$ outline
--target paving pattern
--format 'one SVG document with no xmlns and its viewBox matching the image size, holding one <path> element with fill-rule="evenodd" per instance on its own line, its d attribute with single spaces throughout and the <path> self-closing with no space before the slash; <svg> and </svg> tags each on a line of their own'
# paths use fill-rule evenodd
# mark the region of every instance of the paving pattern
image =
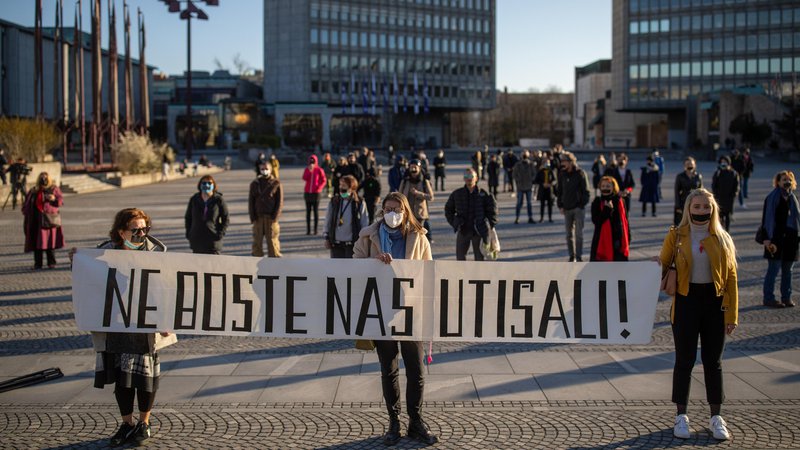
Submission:
<svg viewBox="0 0 800 450">
<path fill-rule="evenodd" d="M 690 448 L 714 445 L 723 448 L 800 448 L 800 438 L 796 420 L 800 402 L 793 400 L 737 400 L 726 404 L 726 414 L 734 439 L 718 445 L 707 432 L 705 406 L 693 404 L 692 438 L 682 442 L 671 437 L 672 404 L 662 401 L 624 401 L 596 402 L 427 402 L 427 421 L 443 441 L 435 448 Z M 377 448 L 386 423 L 383 407 L 378 403 L 251 404 L 237 403 L 159 403 L 153 419 L 156 448 Z M 56 270 L 31 271 L 32 255 L 22 253 L 21 215 L 16 211 L 0 212 L 0 355 L 91 355 L 90 336 L 75 329 L 70 296 L 72 282 L 64 251 L 58 252 L 59 266 Z M 727 348 L 741 352 L 800 349 L 800 308 L 777 310 L 761 308 L 761 284 L 767 266 L 753 237 L 761 213 L 761 201 L 770 189 L 770 176 L 785 166 L 777 162 L 757 161 L 757 171 L 750 183 L 749 209 L 736 209 L 732 231 L 740 257 L 740 326 Z M 140 206 L 153 216 L 153 234 L 165 241 L 173 252 L 189 252 L 183 229 L 183 215 L 188 198 L 196 190 L 196 180 L 186 180 L 131 189 L 66 197 L 62 212 L 68 246 L 90 247 L 103 240 L 115 211 L 126 206 Z M 0 448 L 103 447 L 119 422 L 114 404 L 53 404 L 0 404 Z M 500 193 L 500 235 L 503 247 L 502 259 L 516 261 L 566 261 L 562 218 L 555 212 L 555 223 L 513 225 L 515 201 L 508 193 Z M 354 352 L 351 341 L 184 336 L 178 344 L 164 351 L 165 355 L 220 354 L 297 354 Z M 551 352 L 586 352 L 673 351 L 667 299 L 659 301 L 652 343 L 638 346 L 589 346 L 585 345 L 440 343 L 433 347 L 436 353 L 458 352 L 466 355 L 490 352 L 546 351 Z M 287 256 L 328 258 L 320 237 L 306 237 L 300 168 L 281 169 L 287 204 L 281 223 L 282 251 Z M 671 221 L 672 185 L 678 161 L 669 161 L 658 218 L 641 217 L 635 193 L 632 215 L 632 260 L 645 260 L 658 253 L 665 231 Z M 240 169 L 215 176 L 233 214 L 224 253 L 238 255 L 250 254 L 250 231 L 246 210 L 246 191 L 253 172 Z M 440 194 L 432 208 L 433 250 L 436 259 L 454 259 L 454 237 L 444 221 L 442 210 L 447 193 Z M 714 169 L 709 162 L 699 164 L 708 184 Z M 448 183 L 452 189 L 458 182 L 459 167 L 453 166 Z M 584 244 L 587 257 L 592 228 L 587 219 Z M 404 438 L 398 448 L 417 448 L 422 445 Z M 799 269 L 793 279 L 794 291 L 800 290 Z M 538 205 L 534 204 L 534 217 L 538 219 Z"/>
</svg>

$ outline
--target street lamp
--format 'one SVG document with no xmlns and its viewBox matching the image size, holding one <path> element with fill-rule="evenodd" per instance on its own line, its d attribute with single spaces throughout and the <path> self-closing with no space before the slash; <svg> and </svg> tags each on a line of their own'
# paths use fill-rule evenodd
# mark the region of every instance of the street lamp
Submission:
<svg viewBox="0 0 800 450">
<path fill-rule="evenodd" d="M 194 5 L 202 1 L 208 6 L 219 6 L 219 0 L 160 0 L 167 5 L 169 13 L 180 13 L 179 18 L 187 21 L 187 79 L 186 102 L 186 112 L 188 123 L 185 139 L 186 160 L 191 160 L 193 143 L 192 120 L 191 102 L 192 86 L 191 51 L 191 19 L 208 20 L 208 15 L 201 9 Z M 185 9 L 181 10 L 181 2 L 186 5 Z"/>
</svg>

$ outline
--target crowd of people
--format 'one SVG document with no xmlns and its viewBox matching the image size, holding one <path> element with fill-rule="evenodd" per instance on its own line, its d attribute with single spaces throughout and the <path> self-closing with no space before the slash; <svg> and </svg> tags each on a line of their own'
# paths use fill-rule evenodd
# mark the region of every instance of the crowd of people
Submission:
<svg viewBox="0 0 800 450">
<path fill-rule="evenodd" d="M 672 400 L 677 408 L 673 433 L 678 438 L 689 438 L 688 396 L 699 336 L 707 397 L 711 412 L 709 426 L 715 438 L 723 440 L 731 436 L 720 409 L 724 399 L 721 361 L 726 336 L 738 327 L 737 251 L 728 231 L 736 199 L 745 208 L 747 181 L 755 167 L 746 149 L 720 157 L 708 191 L 693 157 L 686 157 L 674 183 L 673 225 L 666 234 L 658 261 L 664 274 L 676 271 L 676 286 L 671 313 L 676 358 L 673 376 Z M 552 222 L 553 202 L 564 217 L 568 262 L 583 262 L 583 230 L 587 204 L 593 227 L 589 261 L 628 261 L 631 256 L 630 214 L 632 193 L 638 187 L 626 154 L 598 156 L 591 166 L 592 180 L 573 154 L 558 146 L 545 151 L 523 151 L 518 158 L 512 150 L 489 153 L 488 147 L 472 156 L 470 165 L 462 174 L 462 184 L 449 193 L 442 207 L 446 221 L 456 236 L 456 260 L 465 260 L 471 248 L 475 260 L 484 261 L 485 246 L 500 220 L 497 207 L 501 175 L 504 192 L 516 198 L 514 224 L 519 224 L 524 200 L 529 224 Z M 389 265 L 395 259 L 432 260 L 430 215 L 437 201 L 437 192 L 444 191 L 447 162 L 443 151 L 439 151 L 430 168 L 424 152 L 396 156 L 388 173 L 388 193 L 382 193 L 382 171 L 373 151 L 366 148 L 335 160 L 330 154 L 309 156 L 303 174 L 307 235 L 319 235 L 319 204 L 323 194 L 331 198 L 323 215 L 322 239 L 332 258 L 374 258 Z M 116 445 L 133 440 L 141 443 L 150 436 L 149 420 L 159 377 L 157 350 L 175 340 L 169 333 L 130 336 L 117 333 L 92 336 L 99 355 L 95 386 L 113 383 L 123 422 L 111 442 Z M 780 170 L 773 179 L 773 189 L 764 201 L 760 233 L 768 266 L 763 286 L 763 304 L 772 307 L 793 307 L 791 283 L 793 265 L 798 257 L 800 214 L 794 173 Z M 380 341 L 376 344 L 389 423 L 383 442 L 393 446 L 400 438 L 400 407 L 398 357 L 402 356 L 406 369 L 409 416 L 408 435 L 431 445 L 439 440 L 422 418 L 422 401 L 424 388 L 423 343 Z M 25 250 L 34 252 L 34 269 L 41 269 L 46 252 L 48 268 L 56 265 L 53 250 L 65 246 L 58 213 L 64 197 L 44 171 L 23 202 Z M 261 157 L 255 164 L 256 177 L 250 184 L 247 204 L 253 235 L 252 256 L 264 256 L 263 241 L 267 240 L 267 256 L 281 258 L 279 222 L 285 199 L 276 161 Z M 201 177 L 184 213 L 186 237 L 194 253 L 219 254 L 229 223 L 228 208 L 216 180 L 210 175 Z M 98 246 L 105 249 L 165 251 L 167 247 L 149 234 L 152 222 L 143 210 L 120 210 L 109 233 L 110 240 Z M 639 197 L 643 215 L 657 216 L 666 161 L 654 150 L 639 171 Z M 138 424 L 132 417 L 134 394 L 138 397 L 140 415 Z M 540 201 L 538 222 L 533 217 L 532 199 Z M 774 293 L 778 272 L 781 276 L 779 300 Z M 478 184 L 486 178 L 488 190 Z"/>
</svg>

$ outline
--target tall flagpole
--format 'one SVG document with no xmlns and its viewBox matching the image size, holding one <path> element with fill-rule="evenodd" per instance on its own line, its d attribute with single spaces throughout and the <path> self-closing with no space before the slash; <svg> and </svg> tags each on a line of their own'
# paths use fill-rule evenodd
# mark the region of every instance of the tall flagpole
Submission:
<svg viewBox="0 0 800 450">
<path fill-rule="evenodd" d="M 60 85 L 59 81 L 60 77 L 60 63 L 59 52 L 61 45 L 61 29 L 60 25 L 61 21 L 59 3 L 60 5 L 60 0 L 56 3 L 55 18 L 55 22 L 53 40 L 53 112 L 52 116 L 55 122 L 59 120 L 59 105 Z"/>
<path fill-rule="evenodd" d="M 109 69 L 108 80 L 108 96 L 109 100 L 108 105 L 109 110 L 110 134 L 109 144 L 112 146 L 117 143 L 118 139 L 119 115 L 119 102 L 118 57 L 116 27 L 116 19 L 115 4 L 114 0 L 108 0 L 109 5 L 109 58 L 108 65 Z M 111 156 L 112 162 L 116 161 L 112 152 Z"/>
<path fill-rule="evenodd" d="M 93 0 L 92 9 L 92 44 L 91 48 L 92 54 L 92 104 L 93 110 L 91 132 L 92 145 L 94 154 L 93 159 L 95 166 L 102 163 L 103 146 L 102 127 L 102 61 L 101 38 L 101 0 Z"/>
<path fill-rule="evenodd" d="M 42 0 L 36 0 L 35 7 L 35 22 L 34 35 L 35 39 L 34 48 L 34 102 L 35 116 L 42 119 L 44 112 L 44 104 L 43 91 L 44 87 L 43 72 L 42 24 Z"/>
<path fill-rule="evenodd" d="M 139 84 L 140 92 L 140 108 L 142 119 L 142 135 L 149 135 L 150 118 L 149 103 L 148 76 L 148 72 L 146 64 L 145 51 L 146 42 L 145 37 L 145 26 L 143 14 L 140 9 L 137 10 L 138 22 L 139 58 L 139 76 L 140 80 Z"/>
<path fill-rule="evenodd" d="M 130 132 L 134 122 L 134 111 L 132 93 L 133 88 L 132 71 L 132 62 L 130 54 L 130 16 L 127 1 L 123 1 L 124 15 L 124 29 L 125 51 L 125 97 L 126 119 L 126 130 Z"/>
<path fill-rule="evenodd" d="M 77 0 L 77 6 L 78 24 L 76 28 L 78 60 L 79 67 L 78 72 L 79 76 L 77 82 L 79 89 L 79 95 L 78 100 L 80 104 L 80 126 L 81 144 L 82 162 L 84 169 L 87 165 L 86 139 L 85 88 L 85 71 L 83 42 L 82 19 L 82 0 Z"/>
</svg>

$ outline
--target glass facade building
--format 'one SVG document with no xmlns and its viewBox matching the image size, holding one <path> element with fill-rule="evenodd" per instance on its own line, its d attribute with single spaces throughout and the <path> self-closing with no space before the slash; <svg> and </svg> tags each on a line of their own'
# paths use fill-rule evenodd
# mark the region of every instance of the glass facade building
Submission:
<svg viewBox="0 0 800 450">
<path fill-rule="evenodd" d="M 276 106 L 276 116 L 280 116 L 281 105 L 291 105 L 291 114 L 299 113 L 297 104 L 309 104 L 309 113 L 322 115 L 323 141 L 330 139 L 330 122 L 340 122 L 341 116 L 373 115 L 383 129 L 412 115 L 414 122 L 430 120 L 432 130 L 442 125 L 442 115 L 454 111 L 494 108 L 495 101 L 495 0 L 295 0 L 288 2 L 277 0 L 265 0 L 265 72 L 264 93 L 266 101 Z"/>
</svg>

